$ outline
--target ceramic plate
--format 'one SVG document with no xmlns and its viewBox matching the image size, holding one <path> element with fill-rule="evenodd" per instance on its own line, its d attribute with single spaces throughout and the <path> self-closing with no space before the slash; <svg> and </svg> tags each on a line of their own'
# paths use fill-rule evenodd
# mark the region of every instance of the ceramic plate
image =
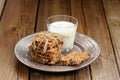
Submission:
<svg viewBox="0 0 120 80">
<path fill-rule="evenodd" d="M 85 35 L 77 33 L 76 34 L 74 45 L 73 50 L 76 51 L 83 52 L 85 51 L 90 53 L 91 54 L 90 58 L 81 64 L 77 66 L 63 66 L 53 65 L 55 66 L 48 65 L 44 65 L 36 62 L 32 60 L 31 59 L 28 47 L 32 42 L 33 37 L 39 33 L 35 33 L 30 35 L 29 35 L 25 37 L 24 37 L 19 41 L 18 42 L 15 47 L 14 52 L 15 52 L 15 56 L 16 56 L 18 60 L 27 66 L 28 66 L 35 69 L 43 71 L 52 72 L 60 72 L 71 71 L 75 70 L 80 69 L 91 64 L 91 63 L 97 59 L 100 53 L 100 49 L 97 43 L 91 38 Z"/>
</svg>

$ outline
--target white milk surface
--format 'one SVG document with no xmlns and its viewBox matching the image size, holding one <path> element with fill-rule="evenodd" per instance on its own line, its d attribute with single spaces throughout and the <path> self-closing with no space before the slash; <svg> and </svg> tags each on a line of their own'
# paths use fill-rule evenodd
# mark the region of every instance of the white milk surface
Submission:
<svg viewBox="0 0 120 80">
<path fill-rule="evenodd" d="M 64 36 L 63 38 L 63 42 L 64 42 L 62 49 L 63 47 L 63 49 L 72 47 L 74 42 L 75 35 L 76 31 L 76 25 L 70 22 L 64 21 L 59 21 L 51 23 L 48 27 L 48 31 L 58 33 Z"/>
</svg>

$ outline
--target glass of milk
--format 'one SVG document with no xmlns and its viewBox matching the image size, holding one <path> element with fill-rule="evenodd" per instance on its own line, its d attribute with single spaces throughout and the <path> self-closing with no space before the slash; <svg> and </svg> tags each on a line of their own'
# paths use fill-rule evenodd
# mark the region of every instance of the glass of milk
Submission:
<svg viewBox="0 0 120 80">
<path fill-rule="evenodd" d="M 63 38 L 62 41 L 63 39 L 63 44 L 61 52 L 62 51 L 63 52 L 67 52 L 73 48 L 75 36 L 78 23 L 78 20 L 74 17 L 66 15 L 56 15 L 49 17 L 46 21 L 48 31 L 60 34 L 64 37 Z"/>
</svg>

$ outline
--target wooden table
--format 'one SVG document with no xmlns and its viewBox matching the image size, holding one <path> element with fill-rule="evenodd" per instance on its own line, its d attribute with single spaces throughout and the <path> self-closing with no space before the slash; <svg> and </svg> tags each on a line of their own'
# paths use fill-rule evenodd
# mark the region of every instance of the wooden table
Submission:
<svg viewBox="0 0 120 80">
<path fill-rule="evenodd" d="M 120 80 L 120 0 L 0 0 L 0 80 Z M 51 73 L 39 71 L 33 69 L 26 66 L 17 60 L 14 53 L 14 49 L 15 45 L 19 39 L 20 40 L 23 37 L 32 33 L 38 32 L 44 30 L 46 30 L 46 26 L 45 21 L 49 16 L 56 15 L 56 14 L 60 14 L 69 15 L 76 17 L 79 21 L 77 32 L 88 35 L 89 36 L 93 38 L 99 45 L 101 49 L 101 53 L 98 59 L 90 65 L 82 69 L 75 71 L 71 72 L 57 73 Z"/>
</svg>

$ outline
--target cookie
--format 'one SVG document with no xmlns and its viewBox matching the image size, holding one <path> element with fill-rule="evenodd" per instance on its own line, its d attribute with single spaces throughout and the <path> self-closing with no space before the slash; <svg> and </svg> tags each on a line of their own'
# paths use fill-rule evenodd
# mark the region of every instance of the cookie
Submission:
<svg viewBox="0 0 120 80">
<path fill-rule="evenodd" d="M 60 64 L 63 65 L 78 65 L 85 61 L 86 60 L 90 57 L 90 54 L 87 52 L 76 52 L 74 51 L 65 56 L 62 56 L 60 60 Z"/>
<path fill-rule="evenodd" d="M 30 54 L 32 59 L 40 63 L 45 64 L 55 64 L 60 60 L 60 56 L 59 56 L 61 53 L 60 54 L 63 43 L 61 35 L 58 34 L 45 31 L 42 32 L 35 36 L 33 40 L 31 45 L 29 47 Z"/>
</svg>

